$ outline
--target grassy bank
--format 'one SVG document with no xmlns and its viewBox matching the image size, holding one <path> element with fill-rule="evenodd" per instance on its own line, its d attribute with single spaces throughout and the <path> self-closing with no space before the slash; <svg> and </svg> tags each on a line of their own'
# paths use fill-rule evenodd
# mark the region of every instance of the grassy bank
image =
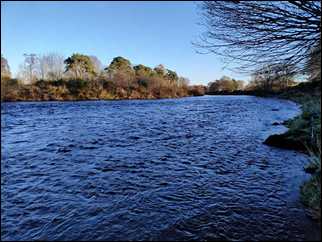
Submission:
<svg viewBox="0 0 322 242">
<path fill-rule="evenodd" d="M 310 179 L 301 186 L 301 200 L 310 210 L 312 217 L 321 220 L 321 208 L 320 204 L 321 198 L 321 140 L 320 142 L 321 134 L 321 97 L 320 82 L 315 85 L 310 84 L 306 85 L 304 84 L 290 91 L 280 95 L 280 97 L 290 99 L 300 104 L 302 108 L 302 114 L 291 120 L 286 123 L 289 129 L 285 134 L 288 138 L 304 144 L 311 158 L 310 164 L 305 167 L 305 171 L 312 175 Z"/>
</svg>

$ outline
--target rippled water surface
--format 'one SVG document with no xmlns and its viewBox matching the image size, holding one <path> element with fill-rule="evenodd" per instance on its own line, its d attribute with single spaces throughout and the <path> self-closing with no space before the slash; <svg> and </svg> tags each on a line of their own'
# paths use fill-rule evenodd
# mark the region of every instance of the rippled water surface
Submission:
<svg viewBox="0 0 322 242">
<path fill-rule="evenodd" d="M 307 217 L 298 197 L 299 185 L 308 177 L 303 171 L 303 167 L 308 161 L 305 155 L 292 151 L 269 147 L 261 144 L 268 135 L 286 131 L 285 127 L 271 125 L 276 121 L 281 121 L 297 115 L 300 109 L 292 102 L 246 96 L 205 96 L 199 97 L 167 100 L 59 102 L 6 103 L 1 105 L 1 226 L 1 238 L 5 240 L 28 240 L 32 239 L 49 240 L 141 240 L 224 239 L 233 240 L 280 239 L 299 240 L 320 238 L 318 227 Z"/>
</svg>

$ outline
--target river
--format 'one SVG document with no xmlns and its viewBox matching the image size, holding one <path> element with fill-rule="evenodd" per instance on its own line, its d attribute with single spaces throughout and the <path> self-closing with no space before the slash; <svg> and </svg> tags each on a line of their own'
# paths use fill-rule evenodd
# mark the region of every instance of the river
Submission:
<svg viewBox="0 0 322 242">
<path fill-rule="evenodd" d="M 276 121 L 280 122 L 295 116 L 301 111 L 296 104 L 289 101 L 248 96 L 205 96 L 176 99 L 62 102 L 18 102 L 1 104 L 1 240 L 208 240 L 277 240 L 320 240 L 320 231 L 317 224 L 310 220 L 299 200 L 299 185 L 310 177 L 302 169 L 308 162 L 308 156 L 297 152 L 270 147 L 261 143 L 271 134 L 284 132 L 286 127 L 271 125 Z"/>
</svg>

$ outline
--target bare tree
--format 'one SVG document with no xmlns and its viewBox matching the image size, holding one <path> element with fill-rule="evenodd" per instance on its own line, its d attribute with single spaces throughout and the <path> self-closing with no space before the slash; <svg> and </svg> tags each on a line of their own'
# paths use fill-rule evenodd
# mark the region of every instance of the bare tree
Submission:
<svg viewBox="0 0 322 242">
<path fill-rule="evenodd" d="M 272 65 L 267 65 L 257 70 L 252 74 L 252 79 L 251 84 L 255 89 L 274 90 L 272 89 L 280 90 L 286 88 L 294 83 L 294 77 L 296 73 L 296 69 L 294 65 L 278 64 L 270 64 Z"/>
<path fill-rule="evenodd" d="M 306 72 L 309 76 L 309 80 L 312 81 L 316 81 L 320 82 L 321 80 L 321 43 L 318 43 L 320 44 L 314 47 L 313 47 L 311 51 L 305 67 Z"/>
<path fill-rule="evenodd" d="M 11 74 L 7 59 L 5 58 L 1 55 L 1 80 L 4 76 L 6 78 L 10 78 Z"/>
<path fill-rule="evenodd" d="M 47 78 L 47 75 L 49 67 L 48 59 L 46 55 L 43 55 L 38 57 L 39 63 L 39 71 L 41 79 L 44 80 Z"/>
<path fill-rule="evenodd" d="M 37 73 L 37 69 L 36 68 L 38 63 L 38 59 L 37 55 L 32 53 L 33 54 L 24 54 L 23 56 L 25 57 L 24 64 L 25 73 L 27 73 L 28 77 L 25 79 L 28 79 L 30 83 L 32 83 L 36 77 Z"/>
<path fill-rule="evenodd" d="M 303 1 L 205 1 L 200 5 L 202 20 L 202 25 L 207 29 L 200 37 L 199 43 L 195 43 L 199 51 L 203 50 L 221 55 L 241 66 L 238 70 L 253 71 L 259 67 L 268 64 L 292 64 L 297 65 L 298 71 L 302 71 L 311 49 L 319 43 L 321 34 L 321 1 Z"/>
<path fill-rule="evenodd" d="M 39 63 L 39 72 L 41 76 L 42 79 L 52 80 L 56 80 L 62 78 L 64 71 L 65 64 L 64 63 L 64 56 L 60 55 L 56 53 L 48 53 L 50 54 L 43 55 L 38 57 Z"/>
</svg>

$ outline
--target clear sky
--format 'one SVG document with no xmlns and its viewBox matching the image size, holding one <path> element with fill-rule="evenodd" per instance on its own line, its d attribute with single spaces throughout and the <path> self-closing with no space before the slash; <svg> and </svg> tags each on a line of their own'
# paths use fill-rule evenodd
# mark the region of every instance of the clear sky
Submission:
<svg viewBox="0 0 322 242">
<path fill-rule="evenodd" d="M 203 30 L 199 24 L 200 20 L 196 2 L 37 2 L 1 2 L 1 52 L 8 61 L 13 75 L 17 72 L 19 66 L 23 61 L 23 53 L 30 53 L 45 54 L 51 52 L 58 52 L 66 57 L 75 52 L 97 56 L 106 67 L 115 56 L 122 56 L 128 59 L 134 64 L 142 64 L 152 67 L 162 63 L 166 68 L 174 70 L 181 76 L 189 78 L 192 84 L 206 84 L 210 81 L 220 78 L 224 74 L 235 78 L 247 80 L 248 77 L 234 73 L 224 68 L 226 64 L 219 57 L 212 54 L 197 54 L 192 42 L 198 40 L 198 36 Z"/>
</svg>

